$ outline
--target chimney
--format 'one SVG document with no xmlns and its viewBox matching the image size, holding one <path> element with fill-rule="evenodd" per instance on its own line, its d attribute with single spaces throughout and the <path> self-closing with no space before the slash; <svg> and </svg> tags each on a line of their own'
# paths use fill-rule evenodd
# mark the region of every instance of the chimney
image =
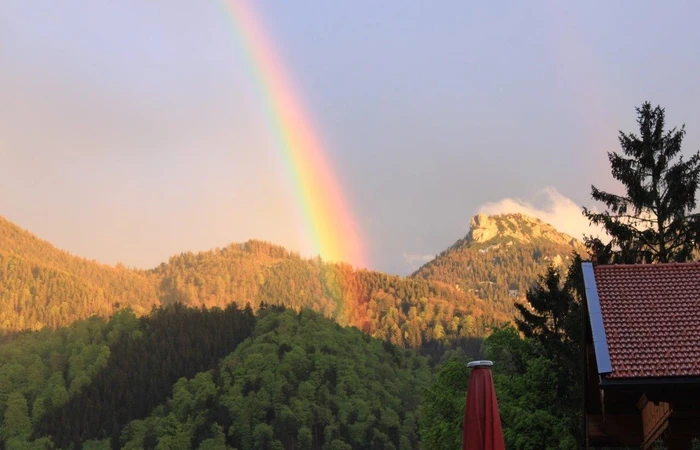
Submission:
<svg viewBox="0 0 700 450">
<path fill-rule="evenodd" d="M 598 264 L 598 260 L 597 253 L 595 252 L 593 252 L 593 254 L 591 258 L 592 264 L 595 268 Z"/>
</svg>

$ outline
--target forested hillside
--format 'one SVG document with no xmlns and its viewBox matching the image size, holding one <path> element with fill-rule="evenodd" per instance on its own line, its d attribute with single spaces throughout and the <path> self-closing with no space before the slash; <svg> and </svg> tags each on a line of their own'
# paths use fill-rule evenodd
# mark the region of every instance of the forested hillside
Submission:
<svg viewBox="0 0 700 450">
<path fill-rule="evenodd" d="M 186 304 L 225 305 L 232 301 L 251 304 L 254 308 L 262 302 L 282 305 L 296 309 L 308 307 L 338 321 L 342 325 L 354 326 L 375 337 L 389 340 L 398 345 L 416 348 L 429 341 L 485 335 L 489 328 L 510 319 L 492 308 L 489 302 L 481 300 L 472 293 L 462 292 L 450 286 L 425 280 L 399 277 L 371 271 L 356 270 L 345 264 L 326 264 L 319 259 L 305 260 L 281 247 L 258 241 L 250 241 L 243 244 L 196 254 L 188 253 L 174 257 L 154 271 L 161 280 L 160 293 L 165 302 L 179 301 Z"/>
<path fill-rule="evenodd" d="M 352 325 L 378 338 L 389 340 L 397 345 L 416 348 L 424 346 L 434 349 L 444 342 L 484 336 L 490 328 L 511 319 L 472 292 L 465 292 L 445 284 L 417 278 L 406 278 L 365 270 L 356 270 L 347 265 L 326 263 L 318 259 L 305 259 L 278 246 L 256 240 L 199 253 L 183 253 L 154 269 L 145 271 L 103 265 L 71 256 L 4 220 L 0 224 L 0 328 L 3 332 L 70 325 L 74 321 L 92 316 L 109 317 L 117 308 L 129 307 L 140 316 L 156 305 L 180 302 L 192 306 L 225 306 L 233 302 L 242 307 L 249 304 L 255 309 L 262 303 L 283 305 L 295 309 L 307 307 L 336 320 L 342 325 Z"/>
<path fill-rule="evenodd" d="M 519 214 L 509 214 L 489 216 L 479 214 L 472 219 L 469 233 L 411 275 L 416 278 L 443 283 L 487 301 L 498 314 L 511 318 L 515 316 L 514 300 L 522 300 L 527 290 L 538 277 L 546 272 L 547 266 L 568 267 L 574 251 L 582 255 L 588 254 L 585 246 L 579 241 L 559 231 L 538 219 Z"/>
<path fill-rule="evenodd" d="M 261 313 L 252 339 L 242 344 L 213 371 L 198 374 L 190 380 L 180 379 L 175 386 L 173 396 L 148 419 L 133 422 L 121 433 L 124 449 L 158 448 L 257 449 L 413 449 L 418 448 L 418 420 L 416 413 L 423 389 L 430 381 L 427 362 L 413 353 L 371 338 L 354 329 L 344 328 L 308 310 L 297 313 L 272 308 Z"/>
<path fill-rule="evenodd" d="M 294 449 L 299 448 L 360 449 L 364 448 L 411 449 L 419 446 L 417 409 L 431 376 L 426 359 L 411 351 L 371 337 L 353 328 L 345 328 L 306 308 L 300 312 L 279 307 L 263 307 L 256 318 L 249 309 L 197 309 L 173 305 L 138 319 L 130 311 L 119 312 L 107 323 L 98 318 L 77 322 L 70 327 L 27 334 L 0 348 L 0 448 L 86 448 L 184 448 Z"/>
<path fill-rule="evenodd" d="M 172 386 L 175 381 L 215 367 L 220 359 L 234 350 L 239 343 L 251 335 L 256 320 L 250 309 L 240 310 L 234 304 L 224 310 L 216 308 L 208 310 L 173 305 L 164 309 L 156 309 L 149 315 L 138 318 L 129 310 L 120 311 L 107 322 L 97 317 L 75 323 L 69 327 L 26 334 L 0 347 L 0 438 L 0 448 L 25 448 L 23 443 L 33 440 L 36 448 L 45 448 L 47 435 L 60 449 L 93 438 L 113 438 L 117 444 L 121 428 L 131 420 L 145 417 L 172 393 Z"/>
<path fill-rule="evenodd" d="M 574 252 L 586 252 L 578 242 L 537 220 L 518 215 L 475 217 L 468 235 L 411 276 L 405 278 L 302 257 L 278 246 L 256 240 L 204 252 L 180 254 L 150 271 L 114 268 L 71 256 L 4 221 L 0 245 L 0 308 L 6 329 L 17 334 L 0 347 L 0 449 L 29 448 L 227 448 L 386 448 L 403 449 L 428 445 L 448 449 L 458 438 L 460 392 L 464 387 L 465 361 L 482 353 L 482 339 L 491 329 L 516 318 L 514 305 L 549 264 L 566 268 Z M 502 397 L 504 426 L 509 443 L 519 435 L 569 440 L 574 426 L 569 414 L 560 421 L 545 401 L 521 409 L 519 388 L 542 391 L 540 366 L 531 372 L 509 370 L 495 380 Z M 522 417 L 537 422 L 538 436 L 519 421 Z M 428 366 L 440 362 L 437 380 L 432 378 Z M 510 352 L 520 342 L 512 335 L 506 346 Z M 21 329 L 43 327 L 32 334 Z M 430 361 L 407 349 L 416 349 Z"/>
<path fill-rule="evenodd" d="M 485 336 L 491 328 L 514 318 L 513 300 L 521 298 L 526 289 L 549 264 L 566 264 L 573 250 L 584 251 L 578 242 L 538 220 L 519 215 L 476 216 L 469 234 L 411 276 L 406 278 L 365 270 L 357 270 L 345 264 L 330 264 L 317 259 L 305 259 L 281 247 L 264 242 L 252 241 L 198 253 L 189 252 L 171 257 L 168 262 L 148 271 L 106 266 L 61 251 L 5 220 L 0 221 L 0 334 L 19 330 L 70 325 L 73 321 L 93 316 L 108 317 L 119 308 L 129 307 L 139 316 L 156 306 L 179 302 L 192 306 L 224 307 L 233 302 L 241 307 L 250 304 L 254 310 L 262 303 L 282 305 L 293 309 L 310 308 L 344 325 L 354 326 L 371 335 L 403 347 L 419 348 L 439 359 L 446 349 L 459 345 L 470 347 L 475 355 L 479 344 L 470 340 Z"/>
<path fill-rule="evenodd" d="M 37 329 L 69 325 L 75 320 L 97 315 L 108 318 L 118 307 L 128 306 L 140 314 L 149 311 L 152 306 L 159 303 L 156 290 L 156 280 L 146 272 L 104 265 L 71 255 L 58 249 L 12 223 L 0 217 L 0 332 L 10 330 Z"/>
</svg>

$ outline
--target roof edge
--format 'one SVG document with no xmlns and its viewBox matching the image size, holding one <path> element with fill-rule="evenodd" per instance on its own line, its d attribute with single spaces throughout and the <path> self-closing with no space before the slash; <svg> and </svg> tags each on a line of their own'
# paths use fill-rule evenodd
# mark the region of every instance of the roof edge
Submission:
<svg viewBox="0 0 700 450">
<path fill-rule="evenodd" d="M 688 261 L 686 262 L 678 262 L 656 263 L 625 263 L 607 264 L 603 264 L 593 265 L 597 268 L 608 269 L 640 268 L 646 268 L 657 269 L 667 267 L 695 267 L 700 266 L 700 261 Z"/>
<path fill-rule="evenodd" d="M 595 277 L 594 268 L 592 262 L 583 262 L 582 267 L 589 320 L 591 325 L 595 355 L 598 370 L 598 374 L 602 375 L 612 373 L 612 368 L 600 304 Z"/>
<path fill-rule="evenodd" d="M 608 378 L 607 377 L 603 377 L 600 382 L 601 388 L 620 386 L 618 387 L 627 387 L 645 385 L 660 385 L 665 386 L 669 385 L 674 386 L 692 384 L 696 384 L 700 385 L 700 376 L 673 376 L 651 377 L 648 376 L 644 377 Z"/>
</svg>

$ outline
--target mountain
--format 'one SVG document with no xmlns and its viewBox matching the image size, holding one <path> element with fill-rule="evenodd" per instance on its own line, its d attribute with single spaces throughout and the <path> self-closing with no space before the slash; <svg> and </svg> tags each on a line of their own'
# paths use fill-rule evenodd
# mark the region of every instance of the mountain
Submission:
<svg viewBox="0 0 700 450">
<path fill-rule="evenodd" d="M 490 328 L 513 319 L 512 303 L 550 263 L 564 264 L 573 250 L 583 251 L 580 243 L 536 219 L 516 215 L 475 217 L 468 235 L 410 277 L 399 277 L 306 258 L 266 242 L 250 241 L 204 252 L 178 254 L 150 271 L 103 265 L 67 254 L 6 221 L 0 221 L 0 312 L 5 329 L 16 330 L 0 347 L 0 448 L 126 448 L 421 448 L 420 419 L 436 409 L 424 408 L 422 397 L 432 378 L 430 361 L 447 361 L 461 376 L 455 378 L 457 392 L 464 389 L 465 362 L 478 354 Z M 513 328 L 489 335 L 508 347 L 508 354 L 524 345 Z M 523 391 L 542 398 L 540 387 L 523 390 L 516 383 L 512 401 L 520 405 Z M 433 386 L 428 390 L 440 406 L 455 396 Z M 541 405 L 528 412 L 516 409 L 518 417 L 540 417 Z M 436 426 L 444 430 L 446 420 L 459 424 L 439 413 Z M 536 365 L 533 380 L 538 380 L 543 366 Z M 42 328 L 39 332 L 19 332 L 27 328 Z"/>
<path fill-rule="evenodd" d="M 170 258 L 168 262 L 147 271 L 108 266 L 76 257 L 57 249 L 6 220 L 1 220 L 0 228 L 0 328 L 11 331 L 64 326 L 93 315 L 107 317 L 120 308 L 129 307 L 140 316 L 155 306 L 180 303 L 191 306 L 224 307 L 233 302 L 242 307 L 249 304 L 255 309 L 264 304 L 282 305 L 293 309 L 310 308 L 343 325 L 354 326 L 376 338 L 388 340 L 397 345 L 415 348 L 486 335 L 491 327 L 511 319 L 474 294 L 442 283 L 418 278 L 405 278 L 367 270 L 354 270 L 350 265 L 325 263 L 320 258 L 306 259 L 281 247 L 256 240 L 199 253 L 186 252 Z"/>
<path fill-rule="evenodd" d="M 388 340 L 397 345 L 416 348 L 438 342 L 485 336 L 491 327 L 509 321 L 514 316 L 513 299 L 521 296 L 548 264 L 564 264 L 574 250 L 584 252 L 582 244 L 539 220 L 516 214 L 496 216 L 475 215 L 468 234 L 408 278 L 366 270 L 356 270 L 345 264 L 326 263 L 319 258 L 306 259 L 281 247 L 261 241 L 250 241 L 199 253 L 185 252 L 150 270 L 136 270 L 105 265 L 70 255 L 4 219 L 0 219 L 0 329 L 10 331 L 63 326 L 94 315 L 108 317 L 118 309 L 128 307 L 140 316 L 155 306 L 180 303 L 192 306 L 223 307 L 233 302 L 242 307 L 249 304 L 256 310 L 262 304 L 282 305 L 293 309 L 310 308 L 344 325 L 354 326 L 376 338 Z"/>
<path fill-rule="evenodd" d="M 36 329 L 66 325 L 78 318 L 85 318 L 92 315 L 109 316 L 120 306 L 129 306 L 139 313 L 145 313 L 158 303 L 157 280 L 147 272 L 105 265 L 74 256 L 53 246 L 5 219 L 0 216 L 0 330 Z"/>
<path fill-rule="evenodd" d="M 511 317 L 516 313 L 513 304 L 514 299 L 522 298 L 533 282 L 550 264 L 559 267 L 566 266 L 574 251 L 582 255 L 588 254 L 585 246 L 579 241 L 539 219 L 519 214 L 508 214 L 489 216 L 480 214 L 472 217 L 469 233 L 411 275 L 414 278 L 443 283 L 463 292 L 471 293 L 486 301 L 501 314 Z"/>
</svg>

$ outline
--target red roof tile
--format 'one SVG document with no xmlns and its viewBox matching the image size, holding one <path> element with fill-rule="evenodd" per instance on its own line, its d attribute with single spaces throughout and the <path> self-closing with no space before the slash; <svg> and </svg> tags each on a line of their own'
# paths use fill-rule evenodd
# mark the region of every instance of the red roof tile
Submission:
<svg viewBox="0 0 700 450">
<path fill-rule="evenodd" d="M 700 263 L 672 263 L 667 264 L 617 265 L 599 265 L 594 268 L 595 278 L 613 372 L 607 378 L 669 377 L 676 376 L 700 376 Z"/>
</svg>

